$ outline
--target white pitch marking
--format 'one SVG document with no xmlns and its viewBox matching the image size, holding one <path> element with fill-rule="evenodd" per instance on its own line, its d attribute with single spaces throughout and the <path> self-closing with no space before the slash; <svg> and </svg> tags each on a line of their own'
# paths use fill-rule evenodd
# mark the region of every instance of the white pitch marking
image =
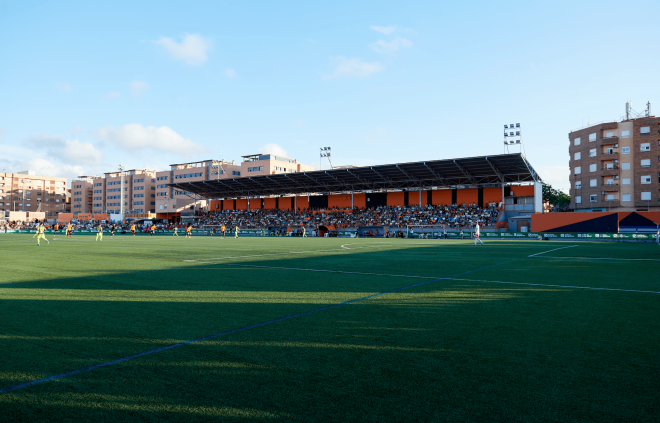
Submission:
<svg viewBox="0 0 660 423">
<path fill-rule="evenodd" d="M 608 260 L 629 261 L 660 261 L 660 259 L 638 259 L 616 258 L 606 258 L 584 257 L 563 257 L 547 256 L 543 258 L 556 259 L 573 259 L 594 260 Z"/>
<path fill-rule="evenodd" d="M 454 278 L 444 278 L 450 280 L 491 283 L 508 284 L 546 287 L 561 288 L 579 289 L 596 290 L 617 291 L 626 292 L 647 293 L 660 294 L 660 291 L 650 291 L 634 290 L 614 288 L 587 287 L 581 286 L 565 286 L 561 285 L 541 284 L 530 283 L 508 282 L 501 281 L 481 280 L 466 279 Z"/>
<path fill-rule="evenodd" d="M 555 251 L 568 248 L 576 247 L 579 245 L 571 245 L 573 246 L 562 247 L 554 249 L 539 253 L 527 256 L 528 257 L 533 257 L 538 255 L 545 254 L 549 252 Z"/>
<path fill-rule="evenodd" d="M 257 255 L 226 257 L 214 258 L 191 260 L 185 260 L 188 262 L 198 262 L 218 260 L 249 258 L 269 256 L 276 256 L 292 254 L 302 254 L 323 252 L 341 251 L 346 248 L 341 248 L 337 249 L 317 250 L 309 251 L 289 252 L 277 253 L 273 253 Z M 352 249 L 371 248 L 380 248 L 377 246 L 365 246 L 361 247 L 355 247 Z M 352 245 L 350 244 L 344 244 L 347 245 Z"/>
</svg>

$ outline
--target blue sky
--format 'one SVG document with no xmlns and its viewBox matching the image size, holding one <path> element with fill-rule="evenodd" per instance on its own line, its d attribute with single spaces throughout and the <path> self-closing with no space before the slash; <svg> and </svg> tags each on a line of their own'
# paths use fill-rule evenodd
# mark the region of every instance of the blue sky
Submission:
<svg viewBox="0 0 660 423">
<path fill-rule="evenodd" d="M 172 163 L 218 158 L 239 160 L 241 155 L 277 151 L 319 168 L 319 147 L 332 146 L 334 165 L 364 165 L 503 153 L 503 123 L 522 123 L 527 158 L 546 181 L 562 189 L 568 186 L 568 132 L 588 123 L 620 119 L 627 99 L 640 111 L 647 100 L 660 107 L 658 92 L 660 2 L 559 1 L 549 2 L 394 2 L 382 1 L 288 2 L 149 2 L 61 2 L 0 0 L 0 167 L 9 171 L 31 170 L 68 177 L 113 171 L 121 160 L 129 168 L 165 169 Z"/>
</svg>

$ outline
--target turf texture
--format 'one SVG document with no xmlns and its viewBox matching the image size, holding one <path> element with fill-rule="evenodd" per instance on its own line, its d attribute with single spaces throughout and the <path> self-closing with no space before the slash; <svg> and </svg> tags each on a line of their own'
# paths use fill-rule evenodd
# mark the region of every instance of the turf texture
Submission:
<svg viewBox="0 0 660 423">
<path fill-rule="evenodd" d="M 0 235 L 0 421 L 23 422 L 46 421 L 268 421 L 272 422 L 517 421 L 659 421 L 660 409 L 660 247 L 654 244 L 491 240 L 475 248 L 469 240 L 331 239 L 115 236 L 96 243 L 94 236 L 61 237 L 39 247 L 30 235 Z M 103 363 L 115 363 L 28 386 L 20 385 Z M 150 353 L 122 361 L 117 360 L 145 352 Z M 158 350 L 192 340 L 198 341 Z"/>
</svg>

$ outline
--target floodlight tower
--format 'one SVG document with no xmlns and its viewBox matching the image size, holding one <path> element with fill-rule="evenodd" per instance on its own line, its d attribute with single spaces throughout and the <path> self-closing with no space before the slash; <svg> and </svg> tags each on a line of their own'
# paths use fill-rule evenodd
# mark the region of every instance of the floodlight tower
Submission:
<svg viewBox="0 0 660 423">
<path fill-rule="evenodd" d="M 520 123 L 512 124 L 504 124 L 504 153 L 509 153 L 509 146 L 517 146 L 520 148 L 520 152 L 524 154 L 524 145 Z"/>
<path fill-rule="evenodd" d="M 320 165 L 319 170 L 321 170 L 321 164 L 322 158 L 327 157 L 330 165 L 331 170 L 332 169 L 331 156 L 331 147 L 321 147 L 320 150 Z"/>
</svg>

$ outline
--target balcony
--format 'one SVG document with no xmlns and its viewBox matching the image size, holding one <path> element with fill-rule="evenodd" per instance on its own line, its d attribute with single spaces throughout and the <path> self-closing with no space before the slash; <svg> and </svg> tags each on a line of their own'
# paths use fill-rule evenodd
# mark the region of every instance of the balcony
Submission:
<svg viewBox="0 0 660 423">
<path fill-rule="evenodd" d="M 616 137 L 601 138 L 597 139 L 596 142 L 597 145 L 607 145 L 618 144 L 619 140 L 619 138 L 615 136 Z"/>
<path fill-rule="evenodd" d="M 619 153 L 617 152 L 613 152 L 609 153 L 605 152 L 600 155 L 600 161 L 619 160 Z"/>
<path fill-rule="evenodd" d="M 601 172 L 602 176 L 612 176 L 619 175 L 619 164 L 617 163 L 612 163 L 610 164 L 604 164 L 601 168 Z"/>
<path fill-rule="evenodd" d="M 617 183 L 613 184 L 603 184 L 602 187 L 602 191 L 609 192 L 618 192 L 619 190 L 619 184 Z"/>
</svg>

